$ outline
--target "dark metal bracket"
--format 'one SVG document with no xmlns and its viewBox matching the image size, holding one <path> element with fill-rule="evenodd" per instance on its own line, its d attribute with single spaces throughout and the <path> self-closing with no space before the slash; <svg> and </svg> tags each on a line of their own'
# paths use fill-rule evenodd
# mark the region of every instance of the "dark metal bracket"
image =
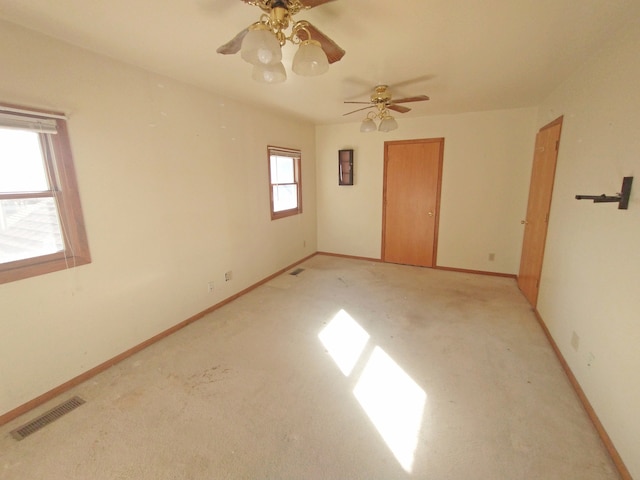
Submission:
<svg viewBox="0 0 640 480">
<path fill-rule="evenodd" d="M 628 209 L 628 207 L 633 179 L 635 177 L 624 177 L 622 185 L 621 192 L 614 196 L 608 196 L 604 194 L 598 196 L 590 195 L 576 195 L 575 198 L 579 200 L 587 199 L 588 200 L 593 200 L 594 203 L 612 203 L 616 202 L 619 203 L 618 209 Z"/>
</svg>

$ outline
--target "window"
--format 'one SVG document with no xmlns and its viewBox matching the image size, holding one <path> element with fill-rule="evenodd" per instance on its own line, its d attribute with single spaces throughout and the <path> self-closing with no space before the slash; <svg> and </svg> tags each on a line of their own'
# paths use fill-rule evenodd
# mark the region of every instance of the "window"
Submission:
<svg viewBox="0 0 640 480">
<path fill-rule="evenodd" d="M 269 146 L 268 150 L 270 178 L 270 192 L 271 214 L 272 220 L 298 214 L 302 212 L 301 172 L 301 152 L 298 150 L 287 149 Z"/>
<path fill-rule="evenodd" d="M 0 283 L 4 283 L 90 263 L 90 257 L 65 120 L 63 116 L 24 110 L 0 105 Z"/>
</svg>

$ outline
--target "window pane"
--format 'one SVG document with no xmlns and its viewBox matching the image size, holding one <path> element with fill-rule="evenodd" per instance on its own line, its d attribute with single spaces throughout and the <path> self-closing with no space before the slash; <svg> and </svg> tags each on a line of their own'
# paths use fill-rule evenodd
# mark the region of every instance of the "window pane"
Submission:
<svg viewBox="0 0 640 480">
<path fill-rule="evenodd" d="M 297 208 L 298 199 L 297 196 L 297 185 L 294 184 L 290 185 L 273 185 L 273 192 L 274 212 L 278 212 Z"/>
<path fill-rule="evenodd" d="M 294 183 L 294 159 L 291 157 L 275 156 L 271 156 L 271 184 L 282 183 Z"/>
<path fill-rule="evenodd" d="M 0 192 L 21 192 L 49 190 L 38 133 L 24 130 L 0 128 Z"/>
<path fill-rule="evenodd" d="M 35 199 L 5 200 L 0 201 L 0 263 L 4 263 L 63 251 L 63 241 L 54 198 L 39 198 Z"/>
</svg>

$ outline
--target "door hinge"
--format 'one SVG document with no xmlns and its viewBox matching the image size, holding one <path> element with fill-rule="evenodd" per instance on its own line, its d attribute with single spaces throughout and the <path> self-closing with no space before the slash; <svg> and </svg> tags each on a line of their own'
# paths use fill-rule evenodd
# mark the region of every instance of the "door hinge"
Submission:
<svg viewBox="0 0 640 480">
<path fill-rule="evenodd" d="M 559 141 L 558 139 L 555 143 L 555 147 L 556 153 L 559 149 Z"/>
</svg>

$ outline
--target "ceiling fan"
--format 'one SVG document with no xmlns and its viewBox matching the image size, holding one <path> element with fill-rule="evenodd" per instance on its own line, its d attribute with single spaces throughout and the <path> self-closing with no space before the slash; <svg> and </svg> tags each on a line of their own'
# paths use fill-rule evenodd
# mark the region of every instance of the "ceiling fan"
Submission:
<svg viewBox="0 0 640 480">
<path fill-rule="evenodd" d="M 369 101 L 346 101 L 343 103 L 352 104 L 366 104 L 368 106 L 343 114 L 343 116 L 372 108 L 376 108 L 377 112 L 369 112 L 363 121 L 361 127 L 361 132 L 369 132 L 377 129 L 385 132 L 393 130 L 397 128 L 397 123 L 393 117 L 389 114 L 388 110 L 392 110 L 401 113 L 409 112 L 412 109 L 398 104 L 421 101 L 428 101 L 429 97 L 425 95 L 420 95 L 393 100 L 391 92 L 387 85 L 377 85 L 374 90 Z M 381 120 L 380 124 L 377 128 L 373 119 Z"/>
<path fill-rule="evenodd" d="M 247 4 L 257 6 L 264 12 L 259 20 L 238 33 L 233 39 L 218 48 L 217 52 L 223 54 L 234 54 L 240 52 L 243 59 L 254 65 L 253 78 L 258 81 L 269 83 L 283 82 L 287 77 L 281 60 L 282 56 L 281 48 L 288 41 L 299 46 L 293 61 L 292 69 L 295 73 L 307 76 L 317 75 L 327 72 L 329 64 L 339 61 L 347 53 L 332 40 L 307 21 L 301 20 L 294 22 L 293 16 L 303 10 L 312 8 L 335 0 L 240 0 Z M 291 25 L 291 34 L 285 33 Z"/>
</svg>

